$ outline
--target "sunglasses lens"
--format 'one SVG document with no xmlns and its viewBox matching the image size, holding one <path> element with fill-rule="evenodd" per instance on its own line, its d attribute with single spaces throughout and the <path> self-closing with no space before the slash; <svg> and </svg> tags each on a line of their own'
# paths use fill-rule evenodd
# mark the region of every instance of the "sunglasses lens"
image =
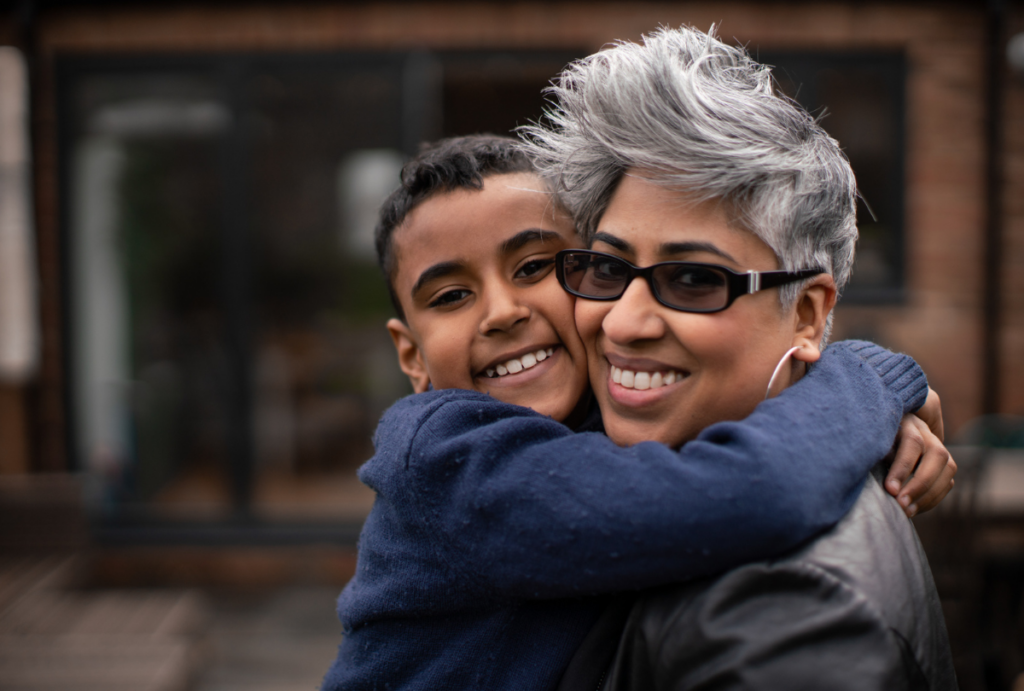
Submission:
<svg viewBox="0 0 1024 691">
<path fill-rule="evenodd" d="M 728 302 L 728 288 L 727 277 L 723 272 L 711 267 L 688 264 L 667 264 L 656 267 L 652 273 L 658 296 L 664 303 L 681 310 L 702 312 L 722 309 Z"/>
<path fill-rule="evenodd" d="M 594 298 L 612 298 L 621 295 L 630 278 L 631 273 L 628 265 L 613 258 L 583 254 L 567 254 L 563 260 L 563 273 L 566 286 L 572 291 L 582 296 Z"/>
<path fill-rule="evenodd" d="M 696 312 L 714 312 L 725 308 L 729 302 L 728 276 L 724 271 L 708 265 L 671 262 L 652 266 L 649 275 L 657 298 L 662 304 L 678 310 Z M 615 257 L 583 252 L 570 252 L 562 255 L 560 278 L 564 287 L 574 294 L 587 298 L 613 300 L 622 296 L 636 272 L 628 263 Z"/>
</svg>

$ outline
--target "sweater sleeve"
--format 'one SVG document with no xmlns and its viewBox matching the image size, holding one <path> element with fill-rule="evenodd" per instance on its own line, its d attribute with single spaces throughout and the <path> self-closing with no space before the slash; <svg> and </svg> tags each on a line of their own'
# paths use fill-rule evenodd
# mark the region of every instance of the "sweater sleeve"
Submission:
<svg viewBox="0 0 1024 691">
<path fill-rule="evenodd" d="M 545 598 L 619 591 L 685 580 L 784 553 L 837 522 L 851 506 L 871 466 L 889 451 L 903 414 L 920 406 L 928 389 L 922 372 L 908 356 L 896 355 L 872 345 L 854 342 L 832 345 L 803 379 L 774 399 L 761 403 L 745 421 L 714 424 L 678 451 L 650 441 L 623 449 L 599 433 L 572 434 L 567 428 L 528 409 L 507 405 L 471 391 L 438 391 L 412 426 L 389 425 L 388 415 L 401 413 L 401 405 L 385 416 L 377 436 L 378 451 L 405 455 L 397 476 L 367 468 L 363 479 L 384 495 L 396 483 L 405 488 L 388 499 L 428 536 L 458 599 L 513 597 Z"/>
</svg>

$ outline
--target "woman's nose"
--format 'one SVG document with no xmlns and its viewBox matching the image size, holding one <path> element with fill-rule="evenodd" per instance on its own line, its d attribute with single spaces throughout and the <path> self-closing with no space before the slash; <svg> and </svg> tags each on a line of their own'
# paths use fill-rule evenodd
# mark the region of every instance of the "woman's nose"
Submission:
<svg viewBox="0 0 1024 691">
<path fill-rule="evenodd" d="M 480 332 L 484 335 L 495 332 L 506 332 L 510 330 L 518 323 L 529 318 L 531 312 L 528 306 L 518 299 L 514 289 L 504 287 L 491 289 L 486 304 L 485 312 L 480 325 Z"/>
<path fill-rule="evenodd" d="M 631 282 L 622 296 L 614 304 L 602 321 L 602 330 L 611 341 L 620 344 L 626 344 L 641 340 L 655 340 L 665 336 L 665 324 L 659 314 L 661 307 L 652 294 L 648 282 L 642 278 L 638 277 Z"/>
</svg>

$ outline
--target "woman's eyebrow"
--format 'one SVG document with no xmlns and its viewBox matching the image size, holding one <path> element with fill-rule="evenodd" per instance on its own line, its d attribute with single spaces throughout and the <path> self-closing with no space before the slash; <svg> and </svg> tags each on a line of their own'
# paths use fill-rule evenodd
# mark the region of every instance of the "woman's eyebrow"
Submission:
<svg viewBox="0 0 1024 691">
<path fill-rule="evenodd" d="M 420 275 L 411 290 L 411 296 L 414 300 L 417 293 L 429 282 L 436 279 L 453 274 L 464 269 L 465 265 L 461 262 L 457 261 L 438 262 L 424 270 Z"/>
<path fill-rule="evenodd" d="M 591 245 L 596 242 L 602 242 L 622 252 L 632 252 L 633 250 L 632 246 L 627 242 L 615 236 L 605 232 L 596 232 L 592 238 Z"/>
<path fill-rule="evenodd" d="M 714 254 L 735 263 L 735 258 L 711 243 L 688 241 L 689 242 L 667 243 L 663 243 L 659 248 L 659 256 L 668 257 L 689 253 L 700 252 L 704 252 Z"/>
<path fill-rule="evenodd" d="M 539 229 L 526 229 L 509 238 L 502 243 L 500 247 L 501 254 L 506 255 L 511 253 L 534 241 L 547 242 L 559 239 L 561 236 L 556 232 Z"/>
</svg>

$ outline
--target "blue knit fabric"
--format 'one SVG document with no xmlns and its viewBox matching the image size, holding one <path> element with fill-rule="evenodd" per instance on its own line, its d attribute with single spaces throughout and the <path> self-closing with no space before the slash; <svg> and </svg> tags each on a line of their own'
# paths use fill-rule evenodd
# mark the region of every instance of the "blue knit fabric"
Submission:
<svg viewBox="0 0 1024 691">
<path fill-rule="evenodd" d="M 601 594 L 654 586 L 719 572 L 743 563 L 782 554 L 837 522 L 852 505 L 870 468 L 890 450 L 901 416 L 921 406 L 928 390 L 924 374 L 912 359 L 861 341 L 830 346 L 801 381 L 758 407 L 745 421 L 714 424 L 677 452 L 652 441 L 621 449 L 598 432 L 575 433 L 549 418 L 475 392 L 455 390 L 434 391 L 402 399 L 384 414 L 375 436 L 376 455 L 360 469 L 360 478 L 378 494 L 362 533 L 356 574 L 337 601 L 345 636 L 322 689 L 552 689 L 604 604 Z"/>
</svg>

